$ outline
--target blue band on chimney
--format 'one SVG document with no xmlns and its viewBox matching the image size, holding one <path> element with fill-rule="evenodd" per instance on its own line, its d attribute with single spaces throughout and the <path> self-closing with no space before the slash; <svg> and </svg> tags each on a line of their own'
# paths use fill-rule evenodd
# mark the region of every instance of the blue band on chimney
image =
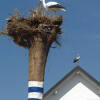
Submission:
<svg viewBox="0 0 100 100">
<path fill-rule="evenodd" d="M 27 100 L 40 100 L 42 99 L 31 98 L 29 99 Z"/>
<path fill-rule="evenodd" d="M 34 92 L 43 93 L 43 88 L 37 87 L 29 87 L 28 90 L 28 92 Z"/>
</svg>

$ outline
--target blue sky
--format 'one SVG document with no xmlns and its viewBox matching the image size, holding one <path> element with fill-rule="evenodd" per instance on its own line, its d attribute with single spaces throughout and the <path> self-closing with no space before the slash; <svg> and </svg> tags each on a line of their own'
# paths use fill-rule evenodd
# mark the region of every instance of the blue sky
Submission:
<svg viewBox="0 0 100 100">
<path fill-rule="evenodd" d="M 61 42 L 62 46 L 60 48 L 59 46 L 55 49 L 51 48 L 46 66 L 45 81 L 45 92 L 49 89 L 65 75 L 74 68 L 75 68 L 76 64 L 73 64 L 73 58 L 77 56 L 79 52 L 81 57 L 79 65 L 99 81 L 100 81 L 100 0 L 55 0 L 63 5 L 67 8 L 67 12 L 65 13 L 61 12 L 57 14 L 62 14 L 64 17 L 64 21 L 62 26 L 61 26 L 64 32 L 61 37 Z M 27 90 L 28 70 L 28 50 L 23 48 L 16 45 L 10 40 L 4 36 L 0 36 L 0 100 L 27 100 Z M 18 8 L 20 10 L 25 13 L 27 9 L 29 9 L 33 8 L 38 4 L 39 0 L 0 0 L 0 20 L 1 18 L 0 25 L 0 29 L 6 23 L 4 19 L 8 18 L 9 14 L 9 13 L 13 13 L 14 8 Z"/>
</svg>

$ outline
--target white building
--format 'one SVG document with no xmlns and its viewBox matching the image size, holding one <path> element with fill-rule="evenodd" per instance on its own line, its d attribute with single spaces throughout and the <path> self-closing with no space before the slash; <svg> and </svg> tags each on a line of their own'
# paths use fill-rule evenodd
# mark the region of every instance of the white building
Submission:
<svg viewBox="0 0 100 100">
<path fill-rule="evenodd" d="M 44 95 L 44 100 L 100 100 L 100 83 L 91 76 L 88 73 L 78 66 L 69 73 L 60 81 L 53 87 Z"/>
</svg>

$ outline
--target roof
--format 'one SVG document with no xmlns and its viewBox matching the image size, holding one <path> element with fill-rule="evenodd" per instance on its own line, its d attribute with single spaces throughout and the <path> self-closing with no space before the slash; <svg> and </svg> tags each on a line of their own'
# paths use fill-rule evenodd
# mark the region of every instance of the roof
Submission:
<svg viewBox="0 0 100 100">
<path fill-rule="evenodd" d="M 89 74 L 79 66 L 76 66 L 73 70 L 66 75 L 56 84 L 48 91 L 45 93 L 44 97 L 47 95 L 54 89 L 58 86 L 66 79 L 71 75 L 76 72 L 80 72 L 87 76 L 88 78 L 98 86 L 100 87 L 100 82 L 99 82 Z"/>
</svg>

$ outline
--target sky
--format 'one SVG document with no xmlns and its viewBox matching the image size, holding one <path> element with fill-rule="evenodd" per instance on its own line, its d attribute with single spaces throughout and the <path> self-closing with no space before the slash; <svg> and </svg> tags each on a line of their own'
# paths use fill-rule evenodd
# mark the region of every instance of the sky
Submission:
<svg viewBox="0 0 100 100">
<path fill-rule="evenodd" d="M 81 57 L 79 65 L 97 80 L 100 81 L 100 0 L 54 0 L 62 4 L 67 10 L 67 12 L 59 12 L 56 14 L 61 15 L 65 18 L 64 19 L 62 26 L 61 26 L 64 33 L 61 36 L 60 43 L 61 41 L 61 46 L 56 48 L 51 48 L 50 52 L 49 53 L 47 62 L 46 66 L 45 77 L 45 82 L 44 86 L 45 92 L 47 91 L 55 84 L 60 80 L 69 72 L 74 68 L 78 65 L 74 63 L 73 64 L 73 60 L 77 55 L 79 52 Z M 27 96 L 28 70 L 28 50 L 23 48 L 16 45 L 10 40 L 6 37 L 4 36 L 0 36 L 0 100 L 27 100 Z M 5 19 L 8 18 L 10 13 L 13 13 L 14 8 L 17 8 L 25 14 L 26 14 L 29 9 L 31 9 L 35 8 L 39 1 L 40 0 L 0 0 L 0 30 L 6 23 Z M 50 1 L 48 0 L 45 2 Z"/>
</svg>

